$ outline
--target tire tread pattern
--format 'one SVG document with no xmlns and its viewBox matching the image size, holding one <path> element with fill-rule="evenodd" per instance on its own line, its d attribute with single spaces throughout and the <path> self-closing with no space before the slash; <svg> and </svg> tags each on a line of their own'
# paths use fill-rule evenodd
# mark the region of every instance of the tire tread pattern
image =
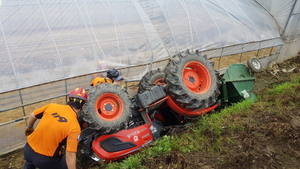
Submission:
<svg viewBox="0 0 300 169">
<path fill-rule="evenodd" d="M 146 73 L 142 78 L 139 83 L 138 88 L 138 93 L 142 93 L 147 90 L 156 85 L 153 83 L 159 79 L 163 79 L 164 75 L 164 73 L 159 67 L 158 69 L 152 70 Z"/>
<path fill-rule="evenodd" d="M 171 95 L 172 99 L 178 103 L 184 108 L 199 109 L 206 108 L 217 102 L 217 98 L 220 94 L 219 88 L 222 82 L 217 78 L 219 73 L 213 69 L 213 64 L 206 59 L 206 56 L 201 56 L 199 52 L 192 53 L 188 50 L 177 54 L 172 57 L 167 65 L 164 70 L 165 75 L 164 79 L 166 84 L 166 89 L 167 93 Z M 186 86 L 183 81 L 182 73 L 184 65 L 191 61 L 197 61 L 202 63 L 208 70 L 211 77 L 211 87 L 206 93 L 200 94 L 195 93 L 189 90 Z"/>
<path fill-rule="evenodd" d="M 99 133 L 104 134 L 110 134 L 115 133 L 128 127 L 128 123 L 130 119 L 132 116 L 132 112 L 134 111 L 134 107 L 131 99 L 129 95 L 126 90 L 117 85 L 108 83 L 103 83 L 105 84 L 100 84 L 96 86 L 89 90 L 89 97 L 88 101 L 84 107 L 83 108 L 83 118 L 89 128 L 99 131 Z M 99 111 L 95 110 L 95 105 L 98 98 L 105 93 L 112 93 L 116 95 L 120 98 L 121 98 L 124 108 L 122 113 L 119 118 L 116 119 L 112 121 L 107 121 L 103 119 L 98 116 L 98 112 Z"/>
</svg>

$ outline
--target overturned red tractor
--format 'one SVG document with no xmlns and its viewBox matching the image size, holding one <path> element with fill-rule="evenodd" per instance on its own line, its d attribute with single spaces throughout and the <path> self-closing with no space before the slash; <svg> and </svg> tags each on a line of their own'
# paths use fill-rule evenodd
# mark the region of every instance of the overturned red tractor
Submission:
<svg viewBox="0 0 300 169">
<path fill-rule="evenodd" d="M 219 88 L 221 84 L 218 72 L 213 69 L 213 63 L 209 62 L 205 56 L 201 56 L 198 52 L 193 53 L 186 51 L 173 56 L 162 72 L 160 69 L 150 71 L 140 80 L 138 92 L 132 99 L 128 94 L 126 90 L 116 85 L 108 83 L 100 84 L 89 89 L 89 99 L 81 115 L 84 121 L 80 142 L 80 147 L 82 152 L 96 161 L 104 161 L 108 162 L 120 159 L 137 152 L 168 132 L 169 127 L 187 124 L 188 120 L 198 117 L 217 108 L 221 104 L 217 97 L 221 94 Z"/>
</svg>

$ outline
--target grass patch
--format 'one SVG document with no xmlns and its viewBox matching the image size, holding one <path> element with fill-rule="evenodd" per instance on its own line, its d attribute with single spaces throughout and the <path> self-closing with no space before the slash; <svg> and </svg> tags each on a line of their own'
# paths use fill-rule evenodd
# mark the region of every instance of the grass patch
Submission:
<svg viewBox="0 0 300 169">
<path fill-rule="evenodd" d="M 272 94 L 279 95 L 284 93 L 293 92 L 293 84 L 292 82 L 288 82 L 286 83 L 282 83 L 284 84 L 277 85 L 272 89 L 269 90 L 270 94 Z"/>
<path fill-rule="evenodd" d="M 261 97 L 262 103 L 260 104 L 264 104 L 270 107 L 271 105 L 271 109 L 279 114 L 280 114 L 286 110 L 290 110 L 298 106 L 299 104 L 298 100 L 300 99 L 299 95 L 300 89 L 300 78 L 298 77 L 294 79 L 293 79 L 289 82 L 273 86 L 273 88 L 266 91 Z M 274 107 L 278 107 L 275 110 Z M 284 99 L 281 98 L 286 98 Z"/>
<path fill-rule="evenodd" d="M 287 94 L 289 95 L 295 93 L 295 88 L 299 87 L 300 85 L 300 77 L 296 77 L 298 78 L 293 79 L 289 82 L 284 83 L 277 85 L 273 86 L 273 88 L 268 90 L 266 93 L 266 94 L 271 95 L 281 95 L 283 96 Z"/>
</svg>

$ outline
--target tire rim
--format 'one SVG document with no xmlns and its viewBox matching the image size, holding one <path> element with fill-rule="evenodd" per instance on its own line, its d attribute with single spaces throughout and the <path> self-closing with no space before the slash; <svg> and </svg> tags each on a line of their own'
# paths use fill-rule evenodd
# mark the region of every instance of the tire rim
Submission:
<svg viewBox="0 0 300 169">
<path fill-rule="evenodd" d="M 261 66 L 260 65 L 259 61 L 255 60 L 252 60 L 252 64 L 255 69 L 259 70 Z"/>
<path fill-rule="evenodd" d="M 102 95 L 97 99 L 95 107 L 98 115 L 100 118 L 106 121 L 113 121 L 119 118 L 121 115 L 124 109 L 123 104 L 121 99 L 118 95 L 111 93 L 106 93 Z"/>
<path fill-rule="evenodd" d="M 211 87 L 211 77 L 209 71 L 205 65 L 199 62 L 195 61 L 191 61 L 186 64 L 183 69 L 182 75 L 184 83 L 187 87 L 188 89 L 194 93 L 201 94 L 206 93 Z"/>
<path fill-rule="evenodd" d="M 163 83 L 163 78 L 160 78 L 156 80 L 152 83 L 155 85 L 157 85 L 162 84 L 162 85 L 166 83 Z"/>
</svg>

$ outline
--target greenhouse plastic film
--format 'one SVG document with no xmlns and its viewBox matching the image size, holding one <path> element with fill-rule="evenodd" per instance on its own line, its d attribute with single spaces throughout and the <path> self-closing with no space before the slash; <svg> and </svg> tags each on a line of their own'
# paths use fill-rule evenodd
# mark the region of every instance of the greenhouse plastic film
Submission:
<svg viewBox="0 0 300 169">
<path fill-rule="evenodd" d="M 286 24 L 292 9 L 295 3 L 295 0 L 279 0 L 275 1 L 265 0 L 256 0 L 257 2 L 273 16 L 276 21 L 277 25 L 278 23 L 278 28 L 280 31 L 281 34 L 284 31 L 285 27 Z"/>
<path fill-rule="evenodd" d="M 111 67 L 118 68 L 127 81 L 140 80 L 148 71 L 158 68 L 163 69 L 169 58 L 180 52 L 188 50 L 192 52 L 198 50 L 201 54 L 217 61 L 216 67 L 225 71 L 227 65 L 224 61 L 229 58 L 236 61 L 243 61 L 247 59 L 242 53 L 269 48 L 276 48 L 276 55 L 271 57 L 280 62 L 297 55 L 299 51 L 299 20 L 300 2 L 295 0 L 280 0 L 276 1 L 264 0 L 164 0 L 103 0 L 81 0 L 77 1 L 69 0 L 46 0 L 42 1 L 32 0 L 21 1 L 13 0 L 2 0 L 0 5 L 0 93 L 2 104 L 1 114 L 4 110 L 32 103 L 65 95 L 75 87 L 82 87 L 89 90 L 89 83 L 95 74 L 105 76 L 106 71 Z M 21 143 L 12 143 L 8 146 L 19 145 Z"/>
<path fill-rule="evenodd" d="M 98 62 L 108 62 L 110 66 L 121 68 L 152 63 L 169 57 L 186 49 L 203 51 L 211 49 L 251 42 L 256 42 L 280 37 L 276 23 L 272 17 L 259 5 L 254 1 L 210 1 L 206 0 L 198 1 L 187 0 L 173 1 L 169 0 L 163 1 L 150 0 L 146 1 L 131 0 L 115 1 L 72 1 L 68 0 L 56 1 L 37 1 L 33 0 L 23 1 L 12 1 L 4 0 L 1 5 L 0 16 L 2 37 L 0 50 L 1 54 L 1 64 L 5 65 L 0 72 L 5 72 L 0 81 L 2 91 L 6 91 L 91 73 L 97 71 Z M 6 85 L 9 80 L 10 85 Z"/>
</svg>

